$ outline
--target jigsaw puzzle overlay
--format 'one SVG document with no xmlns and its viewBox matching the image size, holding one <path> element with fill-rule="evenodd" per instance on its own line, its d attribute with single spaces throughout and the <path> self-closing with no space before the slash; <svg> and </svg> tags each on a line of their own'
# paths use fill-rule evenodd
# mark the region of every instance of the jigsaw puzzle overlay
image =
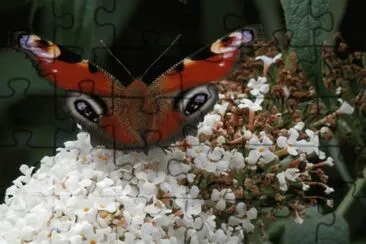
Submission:
<svg viewBox="0 0 366 244">
<path fill-rule="evenodd" d="M 11 35 L 9 46 L 19 45 L 17 52 L 9 48 L 0 53 L 5 75 L 0 90 L 1 117 L 8 119 L 1 122 L 7 129 L 1 132 L 0 152 L 4 159 L 1 167 L 2 174 L 13 181 L 10 185 L 4 177 L 4 203 L 0 208 L 0 243 L 314 243 L 362 243 L 365 199 L 365 103 L 365 85 L 364 54 L 353 50 L 339 34 L 333 36 L 335 45 L 324 45 L 325 36 L 335 31 L 335 16 L 330 12 L 329 1 L 293 0 L 271 1 L 270 5 L 284 12 L 283 26 L 271 27 L 272 35 L 263 36 L 257 16 L 249 14 L 267 7 L 256 1 L 233 1 L 233 5 L 219 0 L 213 11 L 208 7 L 209 1 L 156 1 L 108 0 L 77 4 L 73 1 L 52 1 L 38 7 L 41 20 L 52 20 L 54 27 L 38 26 L 34 32 L 40 37 Z M 21 72 L 13 69 L 12 59 L 24 67 Z M 38 56 L 28 57 L 19 49 L 30 51 Z M 83 63 L 82 59 L 88 59 L 91 63 Z M 282 16 L 275 12 L 271 17 Z"/>
</svg>

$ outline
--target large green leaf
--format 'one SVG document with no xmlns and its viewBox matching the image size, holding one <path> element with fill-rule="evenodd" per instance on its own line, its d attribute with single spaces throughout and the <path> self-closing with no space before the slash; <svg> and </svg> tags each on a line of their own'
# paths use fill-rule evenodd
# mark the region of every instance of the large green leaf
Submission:
<svg viewBox="0 0 366 244">
<path fill-rule="evenodd" d="M 332 15 L 329 11 L 329 0 L 281 0 L 284 11 L 287 29 L 291 38 L 290 47 L 294 49 L 297 55 L 300 64 L 309 80 L 316 90 L 318 95 L 326 105 L 329 110 L 336 106 L 335 99 L 332 99 L 323 82 L 322 81 L 322 61 L 321 63 L 322 46 L 325 39 L 325 34 L 333 29 Z"/>
<path fill-rule="evenodd" d="M 306 216 L 302 224 L 296 224 L 294 220 L 290 220 L 286 225 L 285 230 L 283 236 L 283 243 L 286 244 L 300 243 L 303 244 L 346 244 L 350 243 L 349 236 L 349 229 L 348 224 L 342 215 L 335 213 L 331 213 L 323 215 L 319 212 L 317 207 L 311 207 L 306 212 Z"/>
</svg>

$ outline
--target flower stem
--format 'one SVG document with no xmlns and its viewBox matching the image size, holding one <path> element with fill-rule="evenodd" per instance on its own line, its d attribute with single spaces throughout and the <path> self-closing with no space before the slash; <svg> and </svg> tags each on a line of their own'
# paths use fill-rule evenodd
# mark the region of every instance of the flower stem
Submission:
<svg viewBox="0 0 366 244">
<path fill-rule="evenodd" d="M 363 194 L 366 190 L 366 167 L 362 170 L 363 178 L 358 178 L 351 186 L 349 190 L 346 195 L 336 209 L 336 213 L 341 215 L 345 217 L 350 226 L 350 230 L 356 230 L 360 228 L 364 224 L 362 220 L 365 212 L 363 210 L 366 206 L 366 200 Z"/>
<path fill-rule="evenodd" d="M 229 145 L 230 143 L 230 145 L 242 143 L 245 139 L 245 138 L 244 134 L 243 136 L 241 136 L 237 138 L 232 140 L 233 141 L 228 142 Z"/>
<path fill-rule="evenodd" d="M 248 126 L 248 130 L 252 131 L 254 127 L 255 111 L 251 109 L 249 111 L 249 117 Z"/>
<path fill-rule="evenodd" d="M 332 113 L 321 119 L 317 121 L 312 124 L 311 123 L 311 127 L 317 128 L 323 125 L 333 117 L 336 117 L 337 113 L 335 112 L 333 113 Z"/>
<path fill-rule="evenodd" d="M 279 157 L 281 157 L 288 154 L 287 148 L 286 148 L 279 150 L 274 153 Z"/>
</svg>

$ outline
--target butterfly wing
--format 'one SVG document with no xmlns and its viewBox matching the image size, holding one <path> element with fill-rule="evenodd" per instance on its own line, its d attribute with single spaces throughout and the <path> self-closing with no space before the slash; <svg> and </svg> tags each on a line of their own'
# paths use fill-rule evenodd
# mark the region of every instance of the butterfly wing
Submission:
<svg viewBox="0 0 366 244">
<path fill-rule="evenodd" d="M 55 44 L 50 41 L 45 40 L 36 35 L 24 33 L 19 33 L 16 37 L 16 49 L 26 53 L 28 57 L 32 60 L 36 67 L 40 76 L 51 82 L 55 86 L 67 90 L 69 95 L 66 98 L 66 109 L 83 128 L 90 133 L 97 144 L 104 143 L 112 147 L 115 140 L 122 145 L 133 145 L 142 144 L 140 137 L 127 119 L 133 115 L 134 107 L 138 106 L 132 98 L 124 99 L 125 94 L 125 89 L 118 80 L 95 64 L 83 59 L 78 55 L 61 46 Z M 118 138 L 116 138 L 117 132 L 118 130 Z"/>
<path fill-rule="evenodd" d="M 212 81 L 216 81 L 225 78 L 232 69 L 238 58 L 241 48 L 246 45 L 250 45 L 255 40 L 261 38 L 262 35 L 260 26 L 253 26 L 240 29 L 229 34 L 215 41 L 214 43 L 199 50 L 193 54 L 187 57 L 172 67 L 155 81 L 154 80 L 155 86 L 159 86 L 160 92 L 164 94 L 167 94 L 173 91 L 182 90 L 186 90 L 206 83 Z"/>
<path fill-rule="evenodd" d="M 46 79 L 58 88 L 62 88 L 67 90 L 80 91 L 84 93 L 92 93 L 101 96 L 111 96 L 121 91 L 122 87 L 114 77 L 95 64 L 87 60 L 84 60 L 78 55 L 61 46 L 55 44 L 50 41 L 45 40 L 34 34 L 21 33 L 17 33 L 16 38 L 16 48 L 26 53 L 28 57 L 32 60 L 36 67 L 40 76 Z M 83 83 L 90 83 L 93 85 L 92 89 L 87 90 Z"/>
<path fill-rule="evenodd" d="M 204 115 L 211 111 L 218 98 L 218 93 L 216 88 L 211 82 L 220 80 L 226 77 L 233 68 L 238 59 L 241 49 L 245 45 L 249 45 L 256 39 L 261 37 L 261 30 L 257 27 L 246 27 L 231 33 L 219 39 L 212 44 L 200 50 L 178 63 L 157 79 L 151 86 L 151 94 L 154 94 L 155 103 L 158 107 L 158 112 L 154 113 L 153 119 L 152 131 L 159 131 L 159 133 L 153 133 L 145 139 L 149 142 L 157 141 L 161 145 L 167 145 L 178 137 L 196 132 L 196 125 L 202 120 Z M 147 103 L 144 109 L 149 110 Z"/>
</svg>

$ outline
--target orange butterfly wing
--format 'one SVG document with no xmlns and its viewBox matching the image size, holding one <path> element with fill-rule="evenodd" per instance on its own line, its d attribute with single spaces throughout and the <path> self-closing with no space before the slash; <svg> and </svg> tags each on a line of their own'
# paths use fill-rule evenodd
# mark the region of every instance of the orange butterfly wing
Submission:
<svg viewBox="0 0 366 244">
<path fill-rule="evenodd" d="M 197 111 L 194 116 L 188 115 L 181 110 L 177 109 L 177 101 L 187 99 L 186 93 L 199 87 L 224 78 L 232 69 L 238 57 L 242 46 L 250 43 L 257 38 L 257 30 L 253 28 L 245 28 L 229 34 L 181 61 L 162 75 L 149 86 L 140 80 L 135 80 L 127 87 L 123 87 L 117 79 L 96 65 L 61 47 L 42 39 L 35 35 L 19 35 L 17 40 L 21 50 L 26 52 L 36 64 L 38 70 L 41 76 L 48 80 L 57 87 L 98 97 L 103 100 L 106 112 L 99 106 L 98 102 L 87 97 L 80 102 L 77 98 L 69 97 L 69 108 L 74 109 L 74 117 L 94 135 L 110 146 L 115 146 L 119 148 L 144 147 L 151 145 L 165 143 L 165 145 L 175 139 L 185 134 L 185 130 L 198 122 L 198 119 L 208 112 L 208 109 Z M 155 112 L 146 112 L 152 111 L 159 100 L 159 110 Z M 204 92 L 209 95 L 214 93 L 211 88 L 207 88 Z M 85 89 L 82 83 L 92 84 L 91 89 Z M 81 119 L 82 116 L 92 121 L 87 123 Z M 93 116 L 92 109 L 99 116 Z"/>
<path fill-rule="evenodd" d="M 254 40 L 260 38 L 259 29 L 254 27 L 247 27 L 233 32 L 228 35 L 217 40 L 213 44 L 202 49 L 190 56 L 186 58 L 165 73 L 153 83 L 150 89 L 152 94 L 170 94 L 179 91 L 185 91 L 201 85 L 207 84 L 225 78 L 230 72 L 237 61 L 242 46 L 250 44 Z M 183 115 L 181 111 L 174 110 L 172 104 L 173 100 L 168 98 L 169 95 L 161 100 L 167 99 L 165 105 L 159 105 L 159 111 L 153 118 L 153 125 L 152 130 L 159 131 L 159 133 L 152 134 L 147 138 L 148 142 L 160 141 L 158 142 L 170 141 L 178 134 L 185 135 L 187 131 L 195 126 L 205 113 L 203 113 L 192 121 L 187 121 L 187 117 Z"/>
<path fill-rule="evenodd" d="M 84 93 L 92 93 L 101 96 L 111 96 L 122 93 L 122 87 L 116 79 L 96 65 L 86 60 L 82 60 L 81 57 L 49 41 L 44 40 L 35 35 L 22 34 L 18 34 L 17 39 L 18 41 L 17 46 L 28 55 L 35 64 L 38 71 L 41 76 L 49 81 L 57 87 L 67 90 L 80 91 Z M 93 84 L 92 91 L 84 88 L 83 83 L 88 84 Z"/>
</svg>

